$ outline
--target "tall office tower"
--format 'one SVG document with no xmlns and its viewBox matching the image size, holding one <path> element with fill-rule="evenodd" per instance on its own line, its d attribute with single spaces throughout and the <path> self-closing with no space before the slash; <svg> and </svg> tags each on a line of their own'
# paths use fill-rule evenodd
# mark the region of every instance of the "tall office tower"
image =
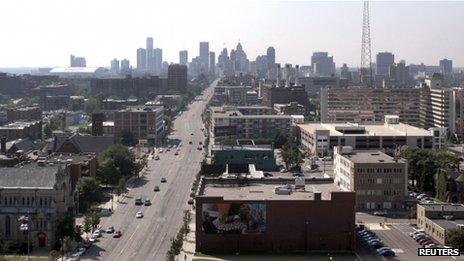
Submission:
<svg viewBox="0 0 464 261">
<path fill-rule="evenodd" d="M 210 74 L 214 75 L 216 71 L 215 65 L 216 66 L 215 56 L 215 52 L 210 52 L 209 55 L 209 68 Z"/>
<path fill-rule="evenodd" d="M 444 60 L 440 60 L 439 63 L 441 70 L 442 74 L 451 74 L 452 72 L 452 60 L 446 59 L 442 59 Z"/>
<path fill-rule="evenodd" d="M 83 57 L 75 57 L 74 55 L 70 55 L 70 67 L 86 67 L 86 59 Z"/>
<path fill-rule="evenodd" d="M 335 73 L 335 64 L 333 61 L 333 56 L 329 57 L 327 52 L 314 52 L 312 56 L 311 57 L 311 62 L 312 72 L 317 75 L 322 76 L 329 76 Z"/>
<path fill-rule="evenodd" d="M 200 56 L 199 54 L 201 64 L 200 65 L 200 71 L 203 72 L 203 73 L 208 71 L 209 69 L 209 42 L 200 42 Z"/>
<path fill-rule="evenodd" d="M 171 64 L 168 68 L 168 89 L 179 90 L 177 91 L 185 92 L 187 87 L 187 65 Z"/>
<path fill-rule="evenodd" d="M 130 73 L 131 69 L 130 71 L 130 64 L 129 60 L 125 59 L 124 59 L 122 60 L 121 61 L 120 72 L 126 74 L 126 73 Z"/>
<path fill-rule="evenodd" d="M 179 64 L 183 65 L 187 65 L 188 61 L 188 52 L 187 50 L 183 50 L 179 52 Z"/>
<path fill-rule="evenodd" d="M 155 49 L 154 50 L 154 55 L 153 53 L 154 61 L 154 71 L 159 74 L 162 70 L 162 60 L 163 62 L 162 53 L 162 49 L 158 48 L 157 48 Z"/>
<path fill-rule="evenodd" d="M 377 54 L 376 59 L 376 75 L 382 75 L 386 76 L 389 74 L 389 70 L 390 66 L 394 64 L 394 56 L 392 53 L 388 52 L 381 52 Z"/>
<path fill-rule="evenodd" d="M 138 48 L 140 49 L 137 49 L 137 70 L 140 72 L 146 71 L 146 66 L 147 62 L 146 57 L 147 59 L 146 50 L 142 48 Z"/>
<path fill-rule="evenodd" d="M 267 62 L 267 77 L 272 80 L 275 80 L 276 78 L 276 74 L 275 55 L 275 50 L 273 46 L 267 48 L 267 52 L 266 56 Z"/>
<path fill-rule="evenodd" d="M 110 72 L 111 71 L 113 73 L 118 74 L 120 71 L 120 64 L 119 60 L 115 59 L 114 58 L 111 62 Z"/>
<path fill-rule="evenodd" d="M 147 37 L 146 40 L 146 63 L 147 63 L 146 67 L 149 72 L 154 72 L 155 70 L 155 63 L 153 45 L 153 38 L 151 37 Z"/>
</svg>

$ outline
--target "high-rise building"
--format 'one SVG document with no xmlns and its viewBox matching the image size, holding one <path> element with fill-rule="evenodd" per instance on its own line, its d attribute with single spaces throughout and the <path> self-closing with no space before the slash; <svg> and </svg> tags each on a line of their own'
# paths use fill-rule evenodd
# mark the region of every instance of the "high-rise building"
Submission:
<svg viewBox="0 0 464 261">
<path fill-rule="evenodd" d="M 153 53 L 154 61 L 154 71 L 159 74 L 162 70 L 162 60 L 163 62 L 162 53 L 162 49 L 158 48 L 157 48 L 155 49 L 154 50 L 154 55 Z"/>
<path fill-rule="evenodd" d="M 183 50 L 179 52 L 179 64 L 183 65 L 187 65 L 188 61 L 188 52 L 187 50 Z"/>
<path fill-rule="evenodd" d="M 390 67 L 391 66 L 394 64 L 394 56 L 392 53 L 388 52 L 381 52 L 377 54 L 376 59 L 376 75 L 381 75 L 388 76 Z"/>
<path fill-rule="evenodd" d="M 312 56 L 311 57 L 311 62 L 312 72 L 317 75 L 322 76 L 329 76 L 334 74 L 335 72 L 335 64 L 333 61 L 333 56 L 329 57 L 327 52 L 314 52 Z"/>
<path fill-rule="evenodd" d="M 124 60 L 121 60 L 120 72 L 123 73 L 130 73 L 131 70 L 130 65 L 130 61 L 126 59 L 122 59 Z"/>
<path fill-rule="evenodd" d="M 117 60 L 116 58 L 112 60 L 111 63 L 110 71 L 113 73 L 118 74 L 120 71 L 120 64 L 119 60 Z"/>
<path fill-rule="evenodd" d="M 75 57 L 74 55 L 70 55 L 70 67 L 86 67 L 86 59 L 83 57 Z"/>
<path fill-rule="evenodd" d="M 168 89 L 171 90 L 177 90 L 183 92 L 185 92 L 187 87 L 187 67 L 186 65 L 174 64 L 170 64 L 168 68 Z"/>
<path fill-rule="evenodd" d="M 144 48 L 140 48 L 138 49 L 137 50 L 137 70 L 140 72 L 142 72 L 146 70 L 146 65 L 147 63 L 146 56 L 147 58 L 146 51 Z"/>
<path fill-rule="evenodd" d="M 442 59 L 444 60 L 440 60 L 439 64 L 441 69 L 442 74 L 451 74 L 452 72 L 452 60 L 446 59 Z"/>
<path fill-rule="evenodd" d="M 275 50 L 273 46 L 267 48 L 267 52 L 266 56 L 267 62 L 267 75 L 269 79 L 274 80 L 276 79 L 277 75 L 276 71 L 275 58 Z"/>
<path fill-rule="evenodd" d="M 153 38 L 151 37 L 147 37 L 146 40 L 146 63 L 147 63 L 146 67 L 149 72 L 154 72 L 155 70 L 155 62 L 153 46 Z"/>
<path fill-rule="evenodd" d="M 210 74 L 215 74 L 216 70 L 215 66 L 216 66 L 215 56 L 215 52 L 210 52 L 209 55 L 209 68 Z"/>
<path fill-rule="evenodd" d="M 209 71 L 209 42 L 200 42 L 200 56 L 199 54 L 200 60 L 200 71 L 204 73 Z"/>
</svg>

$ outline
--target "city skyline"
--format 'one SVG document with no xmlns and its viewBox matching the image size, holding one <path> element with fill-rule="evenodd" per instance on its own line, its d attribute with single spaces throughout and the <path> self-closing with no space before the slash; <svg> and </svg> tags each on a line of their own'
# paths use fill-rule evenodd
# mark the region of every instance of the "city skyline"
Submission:
<svg viewBox="0 0 464 261">
<path fill-rule="evenodd" d="M 63 3 L 50 0 L 38 2 L 25 1 L 7 1 L 4 5 L 10 12 L 0 18 L 0 22 L 10 25 L 5 32 L 9 37 L 3 41 L 3 47 L 0 51 L 0 67 L 45 67 L 64 66 L 68 64 L 70 54 L 86 57 L 88 66 L 109 66 L 112 59 L 129 59 L 132 65 L 136 66 L 136 49 L 146 47 L 146 37 L 153 37 L 153 47 L 163 49 L 164 61 L 177 63 L 180 50 L 188 50 L 190 59 L 198 55 L 198 45 L 201 40 L 209 42 L 210 50 L 219 53 L 224 47 L 230 50 L 240 42 L 251 61 L 259 55 L 265 54 L 268 47 L 273 46 L 276 51 L 276 62 L 308 65 L 313 52 L 324 51 L 333 56 L 337 68 L 346 63 L 351 67 L 358 67 L 360 62 L 362 11 L 362 1 L 349 2 L 255 1 L 248 2 L 240 1 L 202 1 L 193 3 L 181 1 L 155 3 L 143 2 L 136 6 L 117 1 L 111 1 L 112 8 L 107 9 L 109 2 L 71 1 Z M 404 59 L 408 63 L 438 65 L 440 59 L 447 58 L 453 60 L 454 67 L 464 67 L 464 57 L 459 47 L 464 45 L 464 36 L 457 33 L 455 29 L 464 8 L 464 2 L 385 2 L 371 1 L 371 22 L 372 54 L 387 51 L 395 55 L 396 60 Z M 108 21 L 117 16 L 120 22 L 110 26 L 104 25 L 101 21 Z M 78 15 L 76 19 L 68 22 L 68 8 Z M 29 19 L 11 23 L 15 18 L 26 15 Z M 154 17 L 148 10 L 164 10 Z M 43 10 L 37 13 L 28 10 Z M 154 6 L 147 9 L 146 4 Z M 179 9 L 180 4 L 186 8 Z M 344 44 L 340 45 L 341 38 Z"/>
</svg>

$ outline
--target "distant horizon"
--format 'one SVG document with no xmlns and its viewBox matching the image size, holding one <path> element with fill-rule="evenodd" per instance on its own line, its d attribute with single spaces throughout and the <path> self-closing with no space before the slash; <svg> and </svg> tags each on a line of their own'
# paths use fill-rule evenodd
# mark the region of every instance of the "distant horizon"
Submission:
<svg viewBox="0 0 464 261">
<path fill-rule="evenodd" d="M 360 67 L 362 12 L 362 1 L 340 2 L 293 1 L 253 1 L 233 0 L 212 1 L 208 0 L 192 1 L 181 0 L 156 2 L 145 0 L 135 3 L 131 2 L 103 0 L 99 1 L 82 0 L 56 1 L 8 0 L 3 3 L 4 10 L 10 10 L 0 17 L 0 23 L 10 25 L 5 28 L 0 53 L 0 68 L 41 67 L 58 67 L 69 66 L 69 55 L 86 57 L 88 67 L 109 67 L 111 59 L 129 59 L 132 67 L 136 67 L 136 48 L 145 48 L 146 37 L 154 37 L 154 47 L 163 49 L 163 61 L 177 63 L 179 50 L 188 50 L 189 61 L 199 53 L 199 41 L 210 42 L 210 51 L 216 52 L 216 58 L 225 46 L 229 51 L 240 41 L 250 61 L 255 60 L 256 56 L 265 54 L 268 47 L 273 46 L 276 50 L 276 62 L 304 65 L 309 65 L 312 52 L 327 51 L 339 68 L 344 62 L 351 68 Z M 406 64 L 438 65 L 440 59 L 453 59 L 453 67 L 464 67 L 464 34 L 458 32 L 464 10 L 464 2 L 392 2 L 370 1 L 372 51 L 372 63 L 378 52 L 389 51 L 395 55 L 395 61 L 406 60 Z M 150 10 L 163 10 L 154 15 Z"/>
</svg>

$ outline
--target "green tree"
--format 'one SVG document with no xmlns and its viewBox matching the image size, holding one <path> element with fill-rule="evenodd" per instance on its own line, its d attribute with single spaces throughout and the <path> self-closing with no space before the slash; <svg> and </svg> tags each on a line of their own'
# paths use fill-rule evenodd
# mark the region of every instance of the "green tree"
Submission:
<svg viewBox="0 0 464 261">
<path fill-rule="evenodd" d="M 48 124 L 51 130 L 61 130 L 65 128 L 65 124 L 61 117 L 57 115 L 55 115 L 51 117 Z"/>
<path fill-rule="evenodd" d="M 74 216 L 72 212 L 68 211 L 63 216 L 59 218 L 57 222 L 56 237 L 57 239 L 61 239 L 65 237 L 69 237 L 73 239 L 81 238 L 79 237 L 81 236 L 77 234 L 75 228 L 75 220 Z"/>
<path fill-rule="evenodd" d="M 79 211 L 84 213 L 90 208 L 92 204 L 96 203 L 101 202 L 103 197 L 102 192 L 100 188 L 100 182 L 95 179 L 96 178 L 90 177 L 82 177 L 79 181 L 76 187 L 76 190 L 79 196 Z"/>
<path fill-rule="evenodd" d="M 60 253 L 56 250 L 52 250 L 49 252 L 50 260 L 53 261 L 58 260 L 59 254 Z"/>
<path fill-rule="evenodd" d="M 131 175 L 136 174 L 138 167 L 135 161 L 134 155 L 130 152 L 128 148 L 120 144 L 115 144 L 110 147 L 104 151 L 99 155 L 99 168 L 97 172 L 98 177 L 103 183 L 110 184 L 117 184 L 122 176 L 127 177 Z"/>
<path fill-rule="evenodd" d="M 98 226 L 100 222 L 100 216 L 97 209 L 95 209 L 89 213 L 90 223 L 92 229 L 96 229 Z"/>
<path fill-rule="evenodd" d="M 85 215 L 83 225 L 83 232 L 88 233 L 90 233 L 92 230 L 92 221 L 89 215 Z"/>
<path fill-rule="evenodd" d="M 293 167 L 298 166 L 303 162 L 303 157 L 299 149 L 295 143 L 294 141 L 289 140 L 284 145 L 281 150 L 281 156 L 285 164 L 287 169 L 289 169 Z"/>
<path fill-rule="evenodd" d="M 164 118 L 164 124 L 166 129 L 166 133 L 168 134 L 172 131 L 172 127 L 173 125 L 171 117 L 167 115 L 165 115 Z"/>
<path fill-rule="evenodd" d="M 129 131 L 123 131 L 121 135 L 121 143 L 126 146 L 135 146 L 138 142 L 138 141 L 133 134 Z"/>
<path fill-rule="evenodd" d="M 62 243 L 62 250 L 67 257 L 69 253 L 74 250 L 75 246 L 75 243 L 72 237 L 67 236 L 63 238 Z"/>
<path fill-rule="evenodd" d="M 119 181 L 118 185 L 116 189 L 116 193 L 118 196 L 126 192 L 127 191 L 126 186 L 126 179 L 123 177 L 121 177 Z"/>
<path fill-rule="evenodd" d="M 288 138 L 287 137 L 283 132 L 278 132 L 275 137 L 274 142 L 275 149 L 276 148 L 282 148 L 282 146 L 288 142 Z"/>
<path fill-rule="evenodd" d="M 440 169 L 441 170 L 438 170 L 436 177 L 436 198 L 437 198 L 442 201 L 446 201 L 447 195 L 448 197 L 447 189 L 447 185 L 448 181 L 447 177 L 446 172 Z"/>
<path fill-rule="evenodd" d="M 458 248 L 461 250 L 459 251 L 464 251 L 464 229 L 458 228 L 454 229 L 453 229 L 446 232 L 446 244 L 453 247 L 454 248 Z"/>
<path fill-rule="evenodd" d="M 47 138 L 48 138 L 52 137 L 53 131 L 50 127 L 49 124 L 46 124 L 44 127 L 44 133 Z"/>
</svg>

